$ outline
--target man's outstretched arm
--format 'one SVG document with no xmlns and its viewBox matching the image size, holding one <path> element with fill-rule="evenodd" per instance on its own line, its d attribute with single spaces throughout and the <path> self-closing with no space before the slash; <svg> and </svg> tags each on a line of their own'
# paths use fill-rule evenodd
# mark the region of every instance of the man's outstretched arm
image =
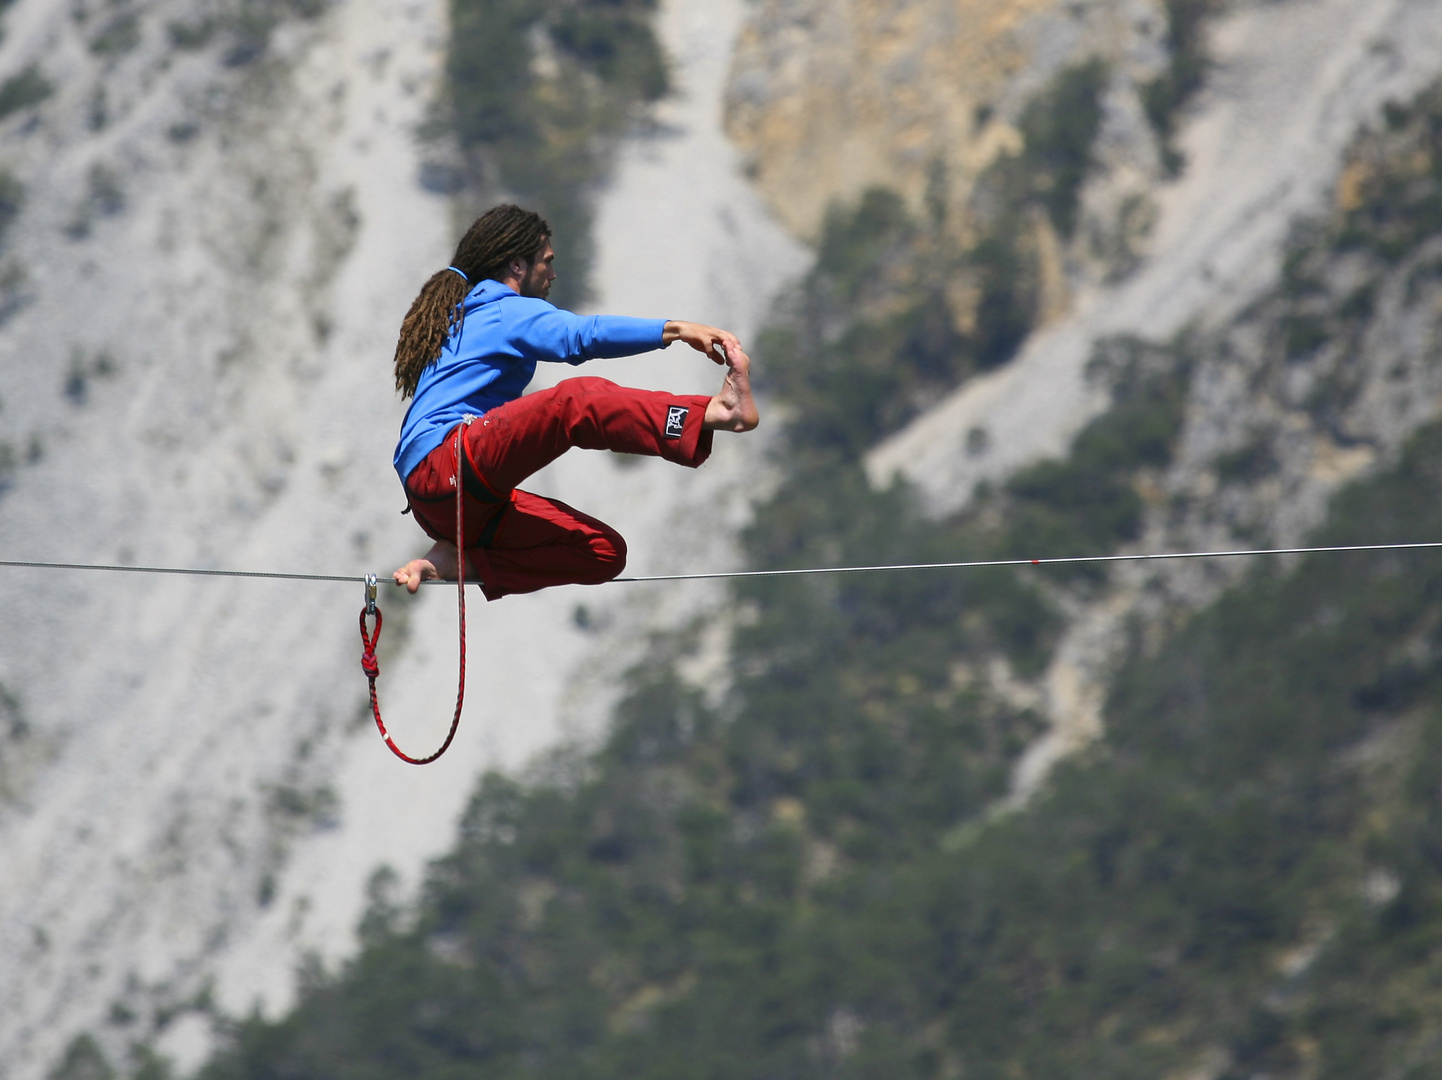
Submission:
<svg viewBox="0 0 1442 1080">
<path fill-rule="evenodd" d="M 678 340 L 707 355 L 718 364 L 726 364 L 725 352 L 741 352 L 741 344 L 734 334 L 726 330 L 686 321 L 670 320 L 665 323 L 663 333 L 663 344 L 668 345 Z"/>
</svg>

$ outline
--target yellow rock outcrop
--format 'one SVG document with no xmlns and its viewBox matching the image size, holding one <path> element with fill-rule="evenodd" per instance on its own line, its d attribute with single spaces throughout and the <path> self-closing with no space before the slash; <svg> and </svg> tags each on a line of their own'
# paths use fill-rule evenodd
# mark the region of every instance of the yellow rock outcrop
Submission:
<svg viewBox="0 0 1442 1080">
<path fill-rule="evenodd" d="M 916 209 L 938 199 L 950 210 L 963 205 L 978 175 L 1001 153 L 1018 149 L 1021 140 L 1015 125 L 1027 100 L 1061 69 L 1091 57 L 1104 57 L 1118 73 L 1148 78 L 1164 64 L 1166 18 L 1159 0 L 760 0 L 738 43 L 727 98 L 727 132 L 745 153 L 755 182 L 783 223 L 798 236 L 814 238 L 829 203 L 853 200 L 868 187 L 882 185 L 896 190 Z"/>
</svg>

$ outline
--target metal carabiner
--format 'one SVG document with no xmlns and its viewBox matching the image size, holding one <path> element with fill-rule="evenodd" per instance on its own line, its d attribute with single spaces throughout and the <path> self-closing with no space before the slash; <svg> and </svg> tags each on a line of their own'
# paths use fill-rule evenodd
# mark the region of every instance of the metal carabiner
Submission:
<svg viewBox="0 0 1442 1080">
<path fill-rule="evenodd" d="M 377 610 L 376 601 L 377 603 L 378 575 L 374 573 L 368 573 L 365 578 L 366 592 L 366 614 L 370 616 L 375 614 Z"/>
</svg>

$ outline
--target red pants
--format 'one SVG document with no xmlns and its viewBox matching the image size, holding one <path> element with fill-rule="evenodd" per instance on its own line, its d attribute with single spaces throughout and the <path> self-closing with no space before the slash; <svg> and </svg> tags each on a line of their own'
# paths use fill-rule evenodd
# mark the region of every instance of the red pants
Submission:
<svg viewBox="0 0 1442 1080">
<path fill-rule="evenodd" d="M 702 428 L 709 397 L 629 389 L 596 377 L 567 379 L 553 388 L 521 397 L 462 425 L 464 547 L 488 600 L 566 583 L 599 584 L 617 576 L 625 567 L 626 543 L 613 528 L 560 502 L 517 489 L 516 485 L 572 447 L 658 456 L 688 467 L 697 467 L 710 455 L 713 433 Z M 455 543 L 455 429 L 406 478 L 406 491 L 418 523 L 434 539 Z"/>
</svg>

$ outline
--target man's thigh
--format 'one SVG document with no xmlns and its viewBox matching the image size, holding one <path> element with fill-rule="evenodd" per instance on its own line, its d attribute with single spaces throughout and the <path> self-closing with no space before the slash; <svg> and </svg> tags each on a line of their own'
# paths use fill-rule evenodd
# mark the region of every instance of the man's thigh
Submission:
<svg viewBox="0 0 1442 1080">
<path fill-rule="evenodd" d="M 621 389 L 600 378 L 581 377 L 564 381 L 556 386 L 529 394 L 495 408 L 470 423 L 466 430 L 466 449 L 477 472 L 496 493 L 504 493 L 514 488 L 535 472 L 554 461 L 573 445 L 578 410 L 573 407 L 574 399 Z"/>
<path fill-rule="evenodd" d="M 599 541 L 624 550 L 624 544 L 616 530 L 602 521 L 576 509 L 559 500 L 516 489 L 488 548 L 497 551 L 516 551 L 556 545 L 587 546 Z"/>
<path fill-rule="evenodd" d="M 561 502 L 517 489 L 513 494 L 514 499 L 501 516 L 493 537 L 483 546 L 471 549 L 488 597 L 492 599 L 511 593 L 524 593 L 559 584 L 596 584 L 612 579 L 626 567 L 626 545 L 619 533 L 604 523 Z"/>
<path fill-rule="evenodd" d="M 680 395 L 623 387 L 602 378 L 576 377 L 495 408 L 467 426 L 466 449 L 476 471 L 496 494 L 504 494 L 571 448 L 615 451 L 661 457 L 694 469 L 710 454 L 712 433 L 703 428 L 708 399 L 703 395 Z"/>
</svg>

